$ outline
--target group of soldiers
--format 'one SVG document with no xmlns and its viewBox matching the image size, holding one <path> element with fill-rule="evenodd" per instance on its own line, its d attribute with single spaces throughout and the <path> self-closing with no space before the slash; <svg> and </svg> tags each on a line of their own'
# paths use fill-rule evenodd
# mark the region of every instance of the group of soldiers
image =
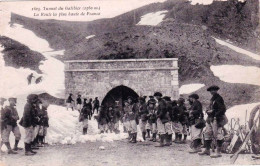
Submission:
<svg viewBox="0 0 260 166">
<path fill-rule="evenodd" d="M 212 97 L 209 105 L 206 111 L 207 117 L 205 121 L 201 103 L 199 100 L 199 94 L 191 94 L 188 99 L 189 105 L 190 106 L 186 107 L 184 98 L 180 98 L 176 101 L 167 96 L 163 96 L 161 92 L 156 92 L 153 96 L 149 96 L 149 100 L 147 102 L 145 97 L 139 97 L 138 102 L 134 102 L 133 98 L 129 96 L 127 100 L 124 103 L 124 108 L 122 112 L 123 120 L 123 124 L 129 135 L 129 139 L 131 143 L 137 143 L 137 125 L 139 125 L 144 140 L 146 140 L 146 136 L 149 137 L 152 132 L 152 136 L 150 140 L 156 142 L 158 135 L 159 137 L 159 144 L 155 146 L 158 147 L 170 146 L 172 142 L 179 143 L 185 143 L 189 132 L 192 140 L 190 153 L 197 153 L 200 155 L 210 155 L 212 158 L 221 157 L 221 148 L 224 141 L 224 125 L 227 124 L 227 117 L 225 116 L 226 108 L 223 98 L 218 94 L 219 86 L 211 86 L 206 90 L 211 93 Z M 211 153 L 210 149 L 212 148 L 212 141 L 214 141 L 217 153 Z M 204 151 L 201 150 L 202 142 L 205 149 Z M 172 140 L 172 135 L 175 134 L 175 141 Z"/>
<path fill-rule="evenodd" d="M 25 155 L 29 156 L 38 153 L 32 150 L 36 150 L 45 145 L 45 137 L 47 133 L 47 128 L 49 127 L 48 120 L 49 120 L 47 110 L 49 103 L 43 100 L 40 100 L 36 94 L 31 94 L 27 96 L 27 102 L 24 107 L 23 117 L 20 120 L 16 107 L 17 99 L 12 97 L 8 99 L 9 105 L 4 106 L 6 99 L 1 97 L 1 148 L 4 143 L 8 150 L 8 154 L 17 154 L 18 150 L 23 150 L 23 148 L 18 147 L 19 142 L 21 138 L 21 133 L 18 124 L 17 124 L 19 119 L 19 123 L 25 130 L 24 143 L 25 151 Z M 11 148 L 9 138 L 12 131 L 15 137 L 15 141 L 14 148 Z"/>
</svg>

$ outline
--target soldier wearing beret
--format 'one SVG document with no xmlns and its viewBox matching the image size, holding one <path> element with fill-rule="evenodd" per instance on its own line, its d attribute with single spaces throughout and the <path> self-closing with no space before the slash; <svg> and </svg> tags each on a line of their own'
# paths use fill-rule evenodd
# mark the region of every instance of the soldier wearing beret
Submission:
<svg viewBox="0 0 260 166">
<path fill-rule="evenodd" d="M 126 114 L 127 114 L 127 116 L 129 120 L 129 125 L 130 123 L 129 129 L 131 133 L 130 137 L 131 135 L 130 143 L 136 143 L 137 135 L 137 113 L 138 109 L 137 105 L 133 103 L 133 99 L 130 95 L 127 100 L 128 101 L 128 105 L 126 105 L 124 109 Z"/>
<path fill-rule="evenodd" d="M 187 109 L 185 105 L 185 99 L 183 98 L 179 98 L 177 102 L 177 106 L 180 111 L 180 114 L 179 121 L 181 124 L 182 128 L 181 129 L 183 137 L 184 135 L 183 139 L 183 143 L 185 143 L 187 138 L 187 134 L 188 118 L 189 114 Z M 179 137 L 182 138 L 182 136 Z"/>
<path fill-rule="evenodd" d="M 34 130 L 34 126 L 35 126 L 34 122 L 35 114 L 36 104 L 38 101 L 38 95 L 34 94 L 31 94 L 27 96 L 27 102 L 25 105 L 24 109 L 23 116 L 20 122 L 20 125 L 24 127 L 25 131 L 25 136 L 24 140 L 25 146 L 25 155 L 33 155 L 38 153 L 32 150 L 32 145 L 31 145 L 33 141 L 34 137 L 33 138 Z"/>
<path fill-rule="evenodd" d="M 172 134 L 171 128 L 170 117 L 167 107 L 167 105 L 166 101 L 162 98 L 162 94 L 159 92 L 155 92 L 154 96 L 158 102 L 157 111 L 157 124 L 158 134 L 160 134 L 160 144 L 155 147 L 162 147 L 166 145 L 168 145 L 167 146 L 171 144 L 169 144 L 169 137 L 168 135 Z M 164 141 L 167 141 L 167 143 L 165 144 L 164 145 Z"/>
<path fill-rule="evenodd" d="M 172 128 L 175 134 L 175 138 L 174 142 L 177 143 L 181 143 L 182 133 L 183 127 L 182 129 L 182 124 L 180 122 L 181 109 L 178 107 L 177 102 L 175 99 L 172 103 L 173 110 L 171 114 Z"/>
<path fill-rule="evenodd" d="M 191 106 L 189 109 L 189 121 L 191 134 L 191 138 L 193 146 L 189 153 L 196 153 L 201 151 L 200 147 L 202 134 L 202 128 L 197 128 L 195 124 L 201 118 L 203 118 L 202 104 L 201 103 L 199 100 L 199 96 L 197 94 L 193 94 L 189 96 L 189 99 Z"/>
<path fill-rule="evenodd" d="M 8 154 L 16 154 L 16 152 L 14 151 L 21 150 L 22 150 L 22 148 L 18 148 L 18 144 L 21 138 L 21 135 L 20 130 L 17 124 L 17 122 L 19 119 L 18 113 L 15 107 L 16 105 L 16 98 L 9 98 L 8 101 L 9 101 L 9 105 L 4 108 L 3 115 L 3 128 L 2 137 L 3 141 L 6 146 L 8 150 Z M 11 132 L 13 132 L 15 137 L 15 144 L 13 150 L 12 150 L 10 146 L 9 137 Z"/>
<path fill-rule="evenodd" d="M 206 127 L 204 135 L 206 150 L 199 154 L 204 155 L 209 155 L 213 158 L 221 157 L 221 148 L 224 141 L 224 136 L 222 132 L 223 126 L 227 123 L 227 119 L 225 115 L 226 109 L 226 107 L 223 98 L 218 94 L 218 90 L 221 89 L 217 86 L 213 85 L 214 86 L 211 86 L 206 90 L 210 92 L 212 96 L 209 107 L 206 112 L 208 116 L 206 120 Z M 210 149 L 211 143 L 213 138 L 215 138 L 217 142 L 217 153 L 212 155 L 210 155 Z M 214 128 L 218 129 L 214 132 L 213 133 L 213 128 Z"/>
<path fill-rule="evenodd" d="M 157 125 L 156 122 L 156 113 L 157 111 L 155 106 L 156 102 L 156 100 L 154 99 L 150 99 L 147 104 L 147 108 L 148 112 L 149 112 L 147 116 L 148 116 L 148 123 L 149 123 L 152 134 L 152 139 L 151 137 L 150 141 L 156 142 Z"/>
<path fill-rule="evenodd" d="M 147 116 L 149 112 L 148 112 L 146 103 L 145 102 L 145 98 L 143 97 L 139 97 L 138 101 L 139 99 L 138 103 L 135 104 L 135 107 L 137 110 L 139 122 L 139 126 L 142 133 L 143 140 L 146 140 L 146 128 L 145 128 L 147 123 L 148 117 L 149 116 Z"/>
</svg>

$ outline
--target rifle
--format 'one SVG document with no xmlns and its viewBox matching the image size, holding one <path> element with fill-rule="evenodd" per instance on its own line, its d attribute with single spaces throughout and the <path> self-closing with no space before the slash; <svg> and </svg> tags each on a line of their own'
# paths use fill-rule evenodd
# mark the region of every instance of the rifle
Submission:
<svg viewBox="0 0 260 166">
<path fill-rule="evenodd" d="M 231 160 L 231 164 L 234 164 L 237 159 L 240 152 L 245 149 L 245 145 L 246 146 L 248 141 L 249 141 L 251 135 L 255 129 L 256 127 L 257 121 L 258 121 L 260 117 L 260 113 L 259 112 L 258 118 L 256 118 L 254 122 L 252 127 L 244 140 L 238 151 L 231 156 L 230 155 Z"/>
</svg>

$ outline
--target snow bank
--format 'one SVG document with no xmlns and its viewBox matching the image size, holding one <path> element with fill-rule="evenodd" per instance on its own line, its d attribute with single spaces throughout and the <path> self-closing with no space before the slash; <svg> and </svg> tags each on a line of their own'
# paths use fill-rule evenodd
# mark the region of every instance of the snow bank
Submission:
<svg viewBox="0 0 260 166">
<path fill-rule="evenodd" d="M 89 39 L 95 37 L 95 35 L 89 35 L 91 36 L 87 36 L 86 39 Z"/>
<path fill-rule="evenodd" d="M 205 86 L 204 84 L 185 84 L 187 85 L 182 85 L 179 90 L 179 93 L 182 94 L 189 94 L 196 91 Z"/>
<path fill-rule="evenodd" d="M 250 112 L 251 112 L 253 108 L 259 104 L 260 104 L 260 102 L 256 103 L 254 103 L 238 105 L 232 107 L 226 111 L 226 116 L 228 117 L 229 121 L 230 124 L 231 122 L 231 118 L 235 118 L 236 121 L 239 118 L 240 125 L 245 125 L 245 121 L 249 121 Z M 246 116 L 246 110 L 247 112 L 247 119 Z M 248 127 L 248 122 L 247 125 Z"/>
<path fill-rule="evenodd" d="M 142 16 L 141 15 L 141 19 L 137 25 L 146 25 L 155 26 L 162 22 L 163 20 L 163 19 L 168 11 L 166 10 L 162 10 L 164 11 L 160 11 L 146 14 Z"/>
<path fill-rule="evenodd" d="M 119 140 L 127 138 L 127 134 L 123 133 L 122 130 L 123 132 L 122 123 L 120 126 L 121 133 L 120 134 L 110 133 L 99 134 L 98 126 L 97 121 L 93 118 L 89 122 L 88 134 L 86 135 L 82 135 L 82 123 L 78 122 L 79 112 L 77 111 L 70 111 L 72 110 L 67 111 L 65 107 L 64 107 L 52 105 L 48 108 L 49 120 L 49 124 L 50 126 L 48 130 L 48 134 L 46 138 L 47 142 L 51 144 L 55 144 L 59 143 L 64 144 L 74 144 L 78 142 L 84 143 L 88 141 L 94 142 L 98 141 L 107 142 L 111 142 L 115 140 Z"/>
<path fill-rule="evenodd" d="M 260 70 L 258 67 L 250 66 L 232 65 L 222 65 L 218 66 L 211 66 L 210 68 L 214 75 L 218 77 L 223 81 L 231 83 L 240 83 L 256 85 L 260 86 Z"/>
<path fill-rule="evenodd" d="M 235 46 L 229 43 L 219 39 L 215 38 L 214 38 L 216 42 L 220 44 L 228 47 L 233 50 L 237 52 L 248 56 L 256 60 L 260 60 L 260 55 L 256 54 L 241 48 Z"/>
<path fill-rule="evenodd" d="M 31 30 L 25 29 L 22 25 L 18 24 L 14 24 L 6 28 L 2 35 L 6 36 L 23 44 L 27 46 L 32 50 L 41 53 L 46 59 L 39 67 L 43 74 L 38 76 L 43 76 L 43 81 L 37 85 L 33 85 L 27 86 L 26 80 L 27 76 L 31 73 L 35 73 L 30 70 L 26 69 L 20 69 L 22 68 L 16 70 L 11 68 L 5 67 L 2 59 L 1 63 L 3 70 L 3 75 L 11 73 L 18 73 L 13 75 L 10 74 L 9 77 L 4 77 L 6 82 L 8 82 L 7 87 L 2 91 L 5 95 L 5 97 L 10 97 L 10 94 L 15 93 L 21 94 L 25 93 L 30 94 L 28 93 L 46 92 L 55 97 L 64 98 L 64 92 L 65 88 L 64 79 L 65 79 L 64 72 L 64 64 L 60 61 L 52 57 L 64 54 L 64 50 L 60 50 L 56 51 L 50 48 L 49 44 L 46 40 L 39 37 L 35 35 Z M 14 76 L 20 74 L 19 78 Z M 15 89 L 9 88 L 11 87 L 18 87 Z M 1 80 L 1 84 L 4 84 L 3 80 Z"/>
<path fill-rule="evenodd" d="M 203 5 L 211 5 L 209 4 L 213 3 L 214 0 L 192 0 L 188 0 L 190 1 L 192 5 L 198 5 L 196 4 Z M 228 1 L 226 0 L 215 0 L 216 1 Z M 244 2 L 246 0 L 239 0 L 240 2 Z"/>
</svg>

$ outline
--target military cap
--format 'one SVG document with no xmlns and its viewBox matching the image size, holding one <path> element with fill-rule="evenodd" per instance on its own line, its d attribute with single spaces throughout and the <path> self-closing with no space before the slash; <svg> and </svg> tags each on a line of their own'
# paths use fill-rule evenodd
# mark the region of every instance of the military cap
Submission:
<svg viewBox="0 0 260 166">
<path fill-rule="evenodd" d="M 5 102 L 7 100 L 4 98 L 0 98 L 0 102 Z"/>
<path fill-rule="evenodd" d="M 164 96 L 163 99 L 167 101 L 171 101 L 171 98 L 168 96 Z"/>
<path fill-rule="evenodd" d="M 148 102 L 148 104 L 156 104 L 156 100 L 154 99 L 150 99 Z"/>
<path fill-rule="evenodd" d="M 208 89 L 207 87 L 207 91 L 213 91 L 211 90 L 217 91 L 221 88 L 217 87 L 219 86 L 214 85 L 210 86 Z"/>
<path fill-rule="evenodd" d="M 7 99 L 9 100 L 7 101 L 12 101 L 16 102 L 17 100 L 17 98 L 11 97 Z"/>
<path fill-rule="evenodd" d="M 178 101 L 180 103 L 184 103 L 185 101 L 185 99 L 183 98 L 179 98 Z"/>
<path fill-rule="evenodd" d="M 38 95 L 34 94 L 31 94 L 27 96 L 27 100 L 32 101 L 32 102 L 37 100 L 38 99 Z"/>
<path fill-rule="evenodd" d="M 154 96 L 157 96 L 162 97 L 162 93 L 158 92 L 156 92 L 155 91 Z"/>
<path fill-rule="evenodd" d="M 172 106 L 177 106 L 177 100 L 173 100 L 172 102 Z"/>
<path fill-rule="evenodd" d="M 188 97 L 190 98 L 199 99 L 199 95 L 194 93 L 195 94 L 192 94 Z"/>
<path fill-rule="evenodd" d="M 153 99 L 155 97 L 153 96 L 149 96 L 150 99 Z"/>
</svg>

